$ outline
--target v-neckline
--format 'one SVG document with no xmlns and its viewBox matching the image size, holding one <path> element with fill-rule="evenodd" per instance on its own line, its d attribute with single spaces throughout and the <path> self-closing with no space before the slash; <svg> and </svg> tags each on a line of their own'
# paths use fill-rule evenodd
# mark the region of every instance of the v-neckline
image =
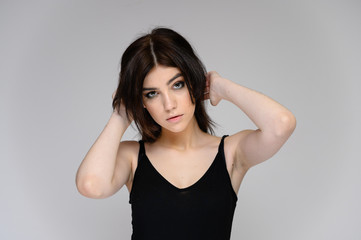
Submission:
<svg viewBox="0 0 361 240">
<path fill-rule="evenodd" d="M 199 179 L 190 185 L 186 187 L 182 188 L 178 187 L 165 178 L 154 166 L 148 157 L 145 150 L 145 146 L 144 149 L 144 154 L 145 158 L 148 162 L 152 168 L 160 178 L 170 186 L 178 191 L 183 191 L 188 190 L 194 187 L 200 183 L 209 173 L 215 164 L 217 158 L 220 152 L 220 146 L 222 141 L 219 143 L 217 152 L 212 162 L 205 172 L 202 175 Z"/>
</svg>

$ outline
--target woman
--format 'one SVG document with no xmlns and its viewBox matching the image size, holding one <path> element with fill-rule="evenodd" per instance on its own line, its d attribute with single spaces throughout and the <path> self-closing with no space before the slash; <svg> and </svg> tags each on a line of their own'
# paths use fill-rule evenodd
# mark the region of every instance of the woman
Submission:
<svg viewBox="0 0 361 240">
<path fill-rule="evenodd" d="M 173 30 L 162 28 L 156 28 L 149 34 L 142 36 L 131 44 L 123 54 L 118 88 L 113 95 L 113 112 L 108 123 L 85 157 L 79 168 L 76 181 L 79 192 L 85 196 L 92 198 L 104 198 L 110 196 L 126 185 L 130 193 L 132 212 L 133 239 L 230 239 L 233 215 L 237 200 L 237 195 L 241 182 L 249 168 L 270 158 L 279 150 L 293 132 L 296 122 L 292 113 L 280 104 L 262 94 L 223 78 L 216 71 L 206 73 L 205 68 L 185 39 Z M 240 108 L 257 126 L 258 130 L 244 130 L 229 136 L 218 137 L 212 135 L 212 123 L 205 110 L 204 99 L 210 99 L 210 103 L 215 106 L 222 100 L 228 100 Z M 122 135 L 133 120 L 142 136 L 142 141 L 121 141 Z"/>
</svg>

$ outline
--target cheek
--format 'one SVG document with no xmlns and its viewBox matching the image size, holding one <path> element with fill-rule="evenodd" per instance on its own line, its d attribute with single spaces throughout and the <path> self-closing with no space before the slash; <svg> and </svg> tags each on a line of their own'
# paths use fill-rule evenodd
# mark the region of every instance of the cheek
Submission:
<svg viewBox="0 0 361 240">
<path fill-rule="evenodd" d="M 193 114 L 194 116 L 195 110 L 195 104 L 191 103 L 191 107 L 190 105 L 191 111 Z"/>
<path fill-rule="evenodd" d="M 148 103 L 150 102 L 144 104 L 144 105 L 146 109 L 150 115 L 153 119 L 153 120 L 157 121 L 156 120 L 158 116 L 160 111 L 159 112 L 159 107 L 157 107 L 157 105 L 153 103 Z"/>
<path fill-rule="evenodd" d="M 184 98 L 183 100 L 184 104 L 185 104 L 190 107 L 195 107 L 195 102 L 192 102 L 192 100 L 189 94 L 189 92 Z"/>
</svg>

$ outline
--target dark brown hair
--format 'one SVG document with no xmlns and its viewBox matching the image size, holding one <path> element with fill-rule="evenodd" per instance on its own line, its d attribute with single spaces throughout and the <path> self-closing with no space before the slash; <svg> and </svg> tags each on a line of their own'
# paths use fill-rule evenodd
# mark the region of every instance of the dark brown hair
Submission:
<svg viewBox="0 0 361 240">
<path fill-rule="evenodd" d="M 121 67 L 118 87 L 115 94 L 112 105 L 118 112 L 121 103 L 124 105 L 128 119 L 133 119 L 144 141 L 153 142 L 161 135 L 161 126 L 156 123 L 145 108 L 143 107 L 142 96 L 143 83 L 146 76 L 154 66 L 159 65 L 170 67 L 175 67 L 180 70 L 189 91 L 192 101 L 195 105 L 195 117 L 200 128 L 204 132 L 214 133 L 212 127 L 213 123 L 206 112 L 203 99 L 206 82 L 206 71 L 204 66 L 193 50 L 191 46 L 186 39 L 176 32 L 170 29 L 164 28 L 155 28 L 148 34 L 142 36 L 129 45 L 123 54 L 121 61 Z"/>
</svg>

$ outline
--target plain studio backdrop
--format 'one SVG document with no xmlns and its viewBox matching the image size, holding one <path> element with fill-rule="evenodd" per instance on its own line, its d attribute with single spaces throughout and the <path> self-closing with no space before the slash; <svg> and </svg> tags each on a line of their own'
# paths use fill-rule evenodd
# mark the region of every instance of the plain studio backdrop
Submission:
<svg viewBox="0 0 361 240">
<path fill-rule="evenodd" d="M 317 0 L 295 1 L 282 0 L 206 1 L 147 1 L 143 0 L 81 1 L 60 0 L 38 1 L 2 1 L 0 3 L 0 89 L 1 93 L 0 156 L 0 239 L 28 240 L 131 239 L 131 215 L 128 191 L 125 187 L 108 199 L 96 200 L 83 197 L 76 191 L 75 174 L 81 161 L 104 127 L 111 114 L 111 96 L 117 85 L 120 59 L 126 47 L 141 34 L 149 32 L 155 26 L 170 27 L 186 37 L 195 48 L 208 70 L 216 70 L 224 77 L 268 95 L 288 108 L 296 115 L 298 125 L 294 133 L 282 149 L 268 161 L 251 169 L 247 174 L 239 191 L 232 232 L 232 239 L 264 240 L 318 240 L 361 239 L 360 223 L 361 219 L 360 95 L 361 57 L 361 1 L 335 1 Z M 228 102 L 222 101 L 216 108 L 207 104 L 210 115 L 219 124 L 216 135 L 231 134 L 246 128 L 256 128 L 242 112 Z M 128 129 L 124 138 L 138 141 L 139 137 L 134 129 Z"/>
</svg>

